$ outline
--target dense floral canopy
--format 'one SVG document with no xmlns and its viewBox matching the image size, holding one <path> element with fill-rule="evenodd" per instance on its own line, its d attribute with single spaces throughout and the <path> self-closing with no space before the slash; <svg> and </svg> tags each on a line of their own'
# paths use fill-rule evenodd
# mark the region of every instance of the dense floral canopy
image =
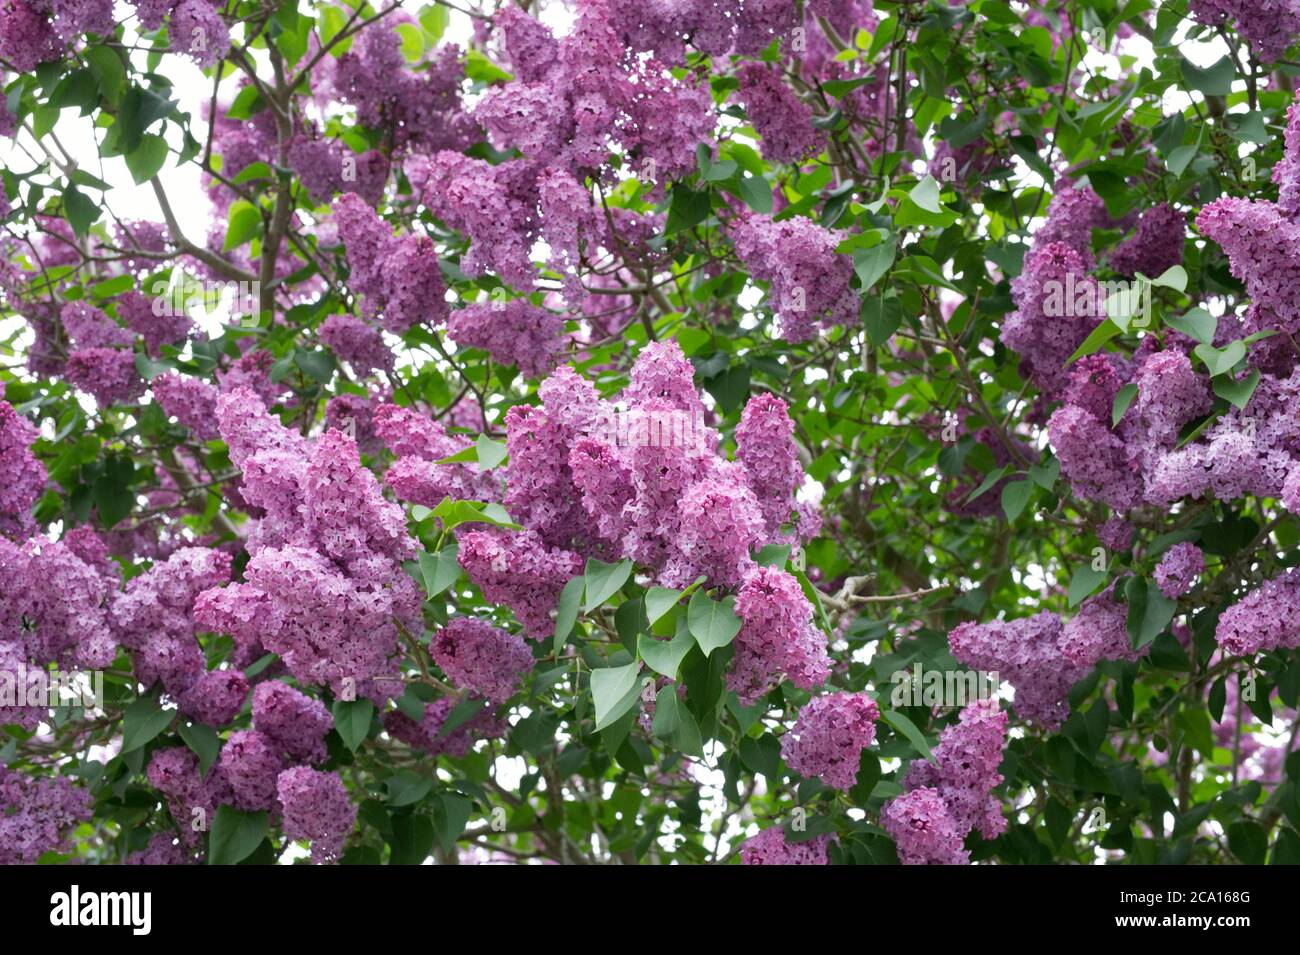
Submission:
<svg viewBox="0 0 1300 955">
<path fill-rule="evenodd" d="M 1300 861 L 1300 158 L 1299 2 L 1032 0 L 447 0 L 429 4 L 351 0 L 0 0 L 0 863 L 563 863 L 925 864 Z"/>
</svg>

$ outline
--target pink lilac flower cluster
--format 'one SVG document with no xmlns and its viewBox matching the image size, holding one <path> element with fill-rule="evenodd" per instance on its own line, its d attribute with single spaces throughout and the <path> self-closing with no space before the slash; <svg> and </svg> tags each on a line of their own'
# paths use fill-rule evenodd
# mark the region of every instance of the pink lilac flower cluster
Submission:
<svg viewBox="0 0 1300 955">
<path fill-rule="evenodd" d="M 778 317 L 780 337 L 789 342 L 801 342 L 813 338 L 819 327 L 854 324 L 858 319 L 859 307 L 858 297 L 849 285 L 854 272 L 852 261 L 848 256 L 837 253 L 836 248 L 845 237 L 844 233 L 823 228 L 805 217 L 799 216 L 779 221 L 762 214 L 746 213 L 737 217 L 730 228 L 736 253 L 755 279 L 769 283 L 768 303 Z"/>
<path fill-rule="evenodd" d="M 245 543 L 250 556 L 244 582 L 207 590 L 197 601 L 195 615 L 209 629 L 228 632 L 241 645 L 261 641 L 267 650 L 278 654 L 301 684 L 328 685 L 337 693 L 350 690 L 382 700 L 390 694 L 384 686 L 395 674 L 400 628 L 421 632 L 419 587 L 399 566 L 418 552 L 415 542 L 408 536 L 401 507 L 384 499 L 377 478 L 361 465 L 356 441 L 332 429 L 313 442 L 282 426 L 250 390 L 238 389 L 218 399 L 218 427 L 229 448 L 232 462 L 243 469 L 242 497 L 266 511 Z"/>
<path fill-rule="evenodd" d="M 408 13 L 399 10 L 374 27 L 360 31 L 350 49 L 339 59 L 330 76 L 330 59 L 324 60 L 321 80 L 330 87 L 339 101 L 356 107 L 358 121 L 365 126 L 384 130 L 396 149 L 432 152 L 445 149 L 458 151 L 472 145 L 481 136 L 474 122 L 462 109 L 460 86 L 464 71 L 460 49 L 448 43 L 438 48 L 432 59 L 412 69 L 404 59 L 400 29 L 403 24 L 418 27 Z"/>
<path fill-rule="evenodd" d="M 458 561 L 488 601 L 509 606 L 529 637 L 545 638 L 554 632 L 553 613 L 565 584 L 582 571 L 583 561 L 577 554 L 557 548 L 548 548 L 536 532 L 526 530 L 512 534 L 489 530 L 472 530 L 459 534 Z"/>
<path fill-rule="evenodd" d="M 171 244 L 170 231 L 164 223 L 147 220 L 129 220 L 114 222 L 112 229 L 115 247 L 124 255 L 122 266 L 129 272 L 138 274 L 152 271 L 160 257 L 165 256 Z M 119 306 L 122 299 L 140 294 L 129 292 L 118 298 Z"/>
<path fill-rule="evenodd" d="M 314 838 L 299 824 L 310 818 L 310 801 L 287 801 L 278 781 L 285 772 L 312 773 L 306 764 L 322 762 L 327 756 L 324 740 L 334 721 L 322 703 L 283 683 L 271 680 L 259 684 L 253 693 L 253 728 L 232 731 L 221 747 L 217 762 L 203 773 L 196 755 L 186 747 L 156 750 L 146 773 L 150 784 L 165 797 L 183 841 L 190 849 L 197 847 L 218 805 L 229 805 L 244 811 L 266 811 L 275 819 L 285 816 L 286 833 L 292 838 Z M 210 707 L 222 705 L 216 698 L 225 695 L 224 710 L 205 719 L 201 713 L 194 718 L 218 727 L 233 720 L 248 693 L 248 684 L 241 674 L 230 671 L 209 671 L 187 693 L 219 677 L 207 703 Z M 328 850 L 313 861 L 334 861 Z M 307 797 L 306 791 L 292 790 L 293 797 Z M 296 810 L 299 814 L 291 824 L 288 815 Z"/>
<path fill-rule="evenodd" d="M 345 248 L 350 269 L 348 283 L 353 292 L 362 296 L 366 315 L 378 318 L 385 329 L 401 335 L 417 324 L 437 324 L 446 319 L 445 286 L 431 239 L 419 236 L 396 237 L 365 200 L 354 193 L 347 193 L 335 201 L 334 208 L 339 237 Z"/>
<path fill-rule="evenodd" d="M 526 643 L 520 638 L 477 618 L 457 617 L 433 634 L 429 654 L 453 684 L 493 703 L 502 704 L 517 691 L 522 680 L 533 667 L 533 656 Z"/>
<path fill-rule="evenodd" d="M 326 202 L 337 193 L 350 192 L 356 194 L 372 207 L 378 205 L 383 195 L 390 171 L 388 161 L 380 150 L 369 150 L 360 154 L 354 153 L 337 140 L 326 139 L 300 133 L 289 142 L 286 156 L 288 165 L 299 177 L 310 196 L 318 203 Z"/>
<path fill-rule="evenodd" d="M 895 840 L 903 864 L 964 864 L 970 860 L 963 843 L 970 831 L 978 831 L 984 839 L 994 839 L 1007 829 L 1000 803 L 991 793 L 1004 779 L 997 771 L 1005 748 L 1007 716 L 992 699 L 970 702 L 959 714 L 959 722 L 945 729 L 933 753 L 935 764 L 922 760 L 914 761 L 904 779 L 905 794 L 884 807 L 881 814 L 882 825 Z"/>
<path fill-rule="evenodd" d="M 651 52 L 662 62 L 684 66 L 688 46 L 714 57 L 722 57 L 731 52 L 752 56 L 760 54 L 775 39 L 787 38 L 796 26 L 795 5 L 785 0 L 704 0 L 690 4 L 664 3 L 616 4 L 607 8 L 610 21 L 631 57 L 640 52 Z M 824 15 L 830 15 L 837 0 L 822 0 L 811 5 Z M 498 13 L 497 22 L 502 23 L 503 15 Z M 515 47 L 510 47 L 513 62 Z"/>
<path fill-rule="evenodd" d="M 583 0 L 571 33 L 554 43 L 554 57 L 547 62 L 535 56 L 528 59 L 535 73 L 487 90 L 474 109 L 474 117 L 484 127 L 492 144 L 500 149 L 518 148 L 527 159 L 589 173 L 600 170 L 615 147 L 645 163 L 653 163 L 655 181 L 666 181 L 695 169 L 695 146 L 710 139 L 714 124 L 708 91 L 675 78 L 665 65 L 651 58 L 630 58 L 611 22 L 608 0 Z M 538 30 L 530 25 L 521 44 L 536 49 L 541 37 Z M 512 44 L 511 35 L 521 24 L 517 17 L 503 23 L 508 49 Z"/>
<path fill-rule="evenodd" d="M 175 866 L 192 864 L 195 860 L 182 842 L 178 841 L 172 832 L 156 832 L 151 837 L 145 849 L 132 852 L 124 859 L 123 864 L 145 866 Z"/>
<path fill-rule="evenodd" d="M 540 385 L 541 406 L 512 406 L 505 420 L 510 459 L 504 503 L 512 518 L 527 529 L 514 539 L 496 530 L 462 533 L 459 560 L 490 600 L 509 604 L 534 637 L 550 633 L 549 617 L 564 583 L 578 571 L 583 557 L 628 558 L 649 569 L 664 586 L 685 586 L 702 575 L 719 586 L 736 587 L 755 566 L 750 553 L 785 536 L 779 526 L 794 510 L 794 495 L 801 481 L 785 406 L 768 398 L 753 398 L 737 434 L 737 461 L 728 462 L 718 454 L 720 435 L 705 423 L 705 410 L 693 383 L 693 367 L 674 341 L 653 343 L 641 351 L 619 404 L 599 398 L 591 384 L 564 366 Z"/>
<path fill-rule="evenodd" d="M 132 334 L 119 326 L 101 310 L 84 302 L 74 302 L 63 307 L 60 317 L 71 343 L 65 374 L 66 378 L 79 389 L 93 396 L 101 406 L 134 400 L 142 394 L 145 386 L 136 369 Z"/>
<path fill-rule="evenodd" d="M 172 303 L 164 299 L 154 299 L 135 291 L 129 291 L 115 299 L 116 314 L 130 330 L 142 336 L 148 354 L 157 357 L 164 345 L 179 345 L 187 338 L 193 327 L 193 321 L 184 310 L 172 307 Z"/>
<path fill-rule="evenodd" d="M 793 843 L 788 842 L 784 831 L 781 827 L 775 826 L 761 831 L 744 842 L 739 849 L 743 865 L 829 865 L 830 835 L 821 835 L 804 841 Z"/>
<path fill-rule="evenodd" d="M 969 855 L 964 848 L 964 835 L 958 828 L 940 791 L 929 787 L 915 788 L 892 800 L 883 807 L 880 814 L 881 825 L 894 841 L 900 861 L 904 864 L 963 865 L 969 863 Z"/>
<path fill-rule="evenodd" d="M 280 772 L 287 767 L 283 756 L 273 741 L 255 729 L 241 729 L 231 733 L 222 747 L 219 758 L 219 770 L 230 790 L 230 804 L 244 812 L 269 812 L 275 816 L 280 810 L 275 782 Z"/>
<path fill-rule="evenodd" d="M 57 542 L 35 535 L 18 545 L 0 536 L 0 644 L 13 644 L 16 654 L 41 667 L 55 662 L 65 669 L 109 667 L 116 653 L 117 640 L 106 608 L 119 583 L 106 564 L 92 558 L 88 563 L 67 538 Z"/>
<path fill-rule="evenodd" d="M 182 841 L 192 851 L 203 844 L 203 834 L 210 826 L 218 806 L 222 804 L 233 804 L 233 794 L 220 762 L 209 768 L 206 774 L 201 773 L 198 756 L 187 747 L 173 747 L 155 750 L 146 771 L 146 778 L 152 788 L 158 791 L 164 798 Z"/>
<path fill-rule="evenodd" d="M 796 686 L 806 690 L 822 685 L 830 674 L 826 635 L 813 624 L 813 610 L 795 577 L 780 568 L 760 566 L 748 572 L 736 594 L 735 612 L 743 623 L 734 641 L 735 652 L 727 677 L 727 687 L 735 691 L 744 705 L 752 705 L 782 678 L 788 679 Z"/>
<path fill-rule="evenodd" d="M 0 763 L 0 865 L 35 865 L 46 853 L 66 850 L 69 830 L 92 817 L 93 800 L 90 793 L 66 777 L 39 777 L 13 771 Z"/>
<path fill-rule="evenodd" d="M 504 365 L 516 365 L 525 377 L 536 378 L 552 372 L 559 362 L 564 345 L 564 320 L 562 316 L 522 299 L 514 299 L 506 302 L 481 302 L 451 311 L 447 319 L 447 334 L 461 347 L 479 348 L 487 351 L 494 362 Z"/>
<path fill-rule="evenodd" d="M 540 235 L 538 178 L 540 170 L 537 164 L 524 160 L 494 164 L 445 150 L 430 157 L 416 157 L 407 164 L 407 176 L 426 206 L 448 226 L 466 235 L 470 243 L 459 263 L 462 272 L 474 278 L 491 272 L 511 287 L 531 290 L 537 274 L 531 260 L 532 247 Z"/>
<path fill-rule="evenodd" d="M 1212 400 L 1208 381 L 1196 373 L 1188 356 L 1178 349 L 1169 349 L 1140 356 L 1135 367 L 1110 356 L 1090 356 L 1069 370 L 1066 402 L 1048 419 L 1048 437 L 1061 465 L 1061 471 L 1081 498 L 1101 501 L 1120 511 L 1144 502 L 1167 502 L 1190 492 L 1194 496 L 1200 494 L 1217 473 L 1226 477 L 1223 465 L 1206 470 L 1202 462 L 1207 450 L 1200 444 L 1177 450 L 1178 439 L 1183 425 L 1209 410 Z M 1113 425 L 1111 408 L 1116 394 L 1129 377 L 1138 388 L 1137 398 L 1117 425 Z M 1170 469 L 1194 455 L 1201 459 L 1174 477 Z M 1202 474 L 1201 487 L 1194 487 L 1196 469 Z"/>
<path fill-rule="evenodd" d="M 385 482 L 400 499 L 432 508 L 448 497 L 457 500 L 498 501 L 501 495 L 500 482 L 489 472 L 481 471 L 478 464 L 470 462 L 438 463 L 472 446 L 473 442 L 465 436 L 448 434 L 442 424 L 415 410 L 384 402 L 373 411 L 373 427 L 376 437 L 395 454 L 395 458 L 385 473 Z"/>
<path fill-rule="evenodd" d="M 1189 592 L 1195 583 L 1198 576 L 1204 572 L 1205 564 L 1202 552 L 1195 544 L 1184 541 L 1173 545 L 1163 556 L 1155 569 L 1153 576 L 1162 594 L 1169 599 L 1175 599 Z"/>
<path fill-rule="evenodd" d="M 250 688 L 249 682 L 241 671 L 230 669 L 216 669 L 207 671 L 198 676 L 178 697 L 179 710 L 198 722 L 214 727 L 220 727 L 232 722 L 242 709 Z"/>
<path fill-rule="evenodd" d="M 150 387 L 156 400 L 168 416 L 176 418 L 179 423 L 189 429 L 196 438 L 203 441 L 215 439 L 218 435 L 216 423 L 216 404 L 220 393 L 216 388 L 199 378 L 174 372 L 168 372 L 151 380 Z"/>
<path fill-rule="evenodd" d="M 1300 646 L 1300 570 L 1290 570 L 1269 580 L 1223 612 L 1217 624 L 1216 639 L 1220 647 L 1229 654 L 1243 656 Z"/>
<path fill-rule="evenodd" d="M 205 628 L 199 621 L 196 606 L 201 594 L 209 588 L 221 585 L 230 579 L 232 558 L 227 552 L 199 547 L 185 547 L 129 581 L 124 592 L 115 599 L 110 612 L 114 631 L 121 644 L 131 650 L 137 679 L 147 687 L 158 681 L 174 697 L 179 697 L 203 675 L 207 665 L 195 634 Z"/>
<path fill-rule="evenodd" d="M 1110 268 L 1120 274 L 1130 278 L 1139 273 L 1149 278 L 1157 278 L 1170 268 L 1182 263 L 1186 233 L 1186 217 L 1167 203 L 1160 203 L 1143 211 L 1132 236 L 1124 240 L 1111 251 L 1108 261 Z"/>
<path fill-rule="evenodd" d="M 269 680 L 258 684 L 253 692 L 252 715 L 255 729 L 271 741 L 286 760 L 299 763 L 318 764 L 326 759 L 325 738 L 333 726 L 332 716 L 324 704 L 281 681 Z"/>
<path fill-rule="evenodd" d="M 801 709 L 794 725 L 781 739 L 781 756 L 792 770 L 807 778 L 818 777 L 825 785 L 847 791 L 855 784 L 862 752 L 875 740 L 875 722 L 879 717 L 879 707 L 867 694 L 841 692 L 814 697 Z"/>
<path fill-rule="evenodd" d="M 426 705 L 421 720 L 417 722 L 399 710 L 387 711 L 383 717 L 383 726 L 390 736 L 432 756 L 445 755 L 455 758 L 461 758 L 468 754 L 477 740 L 500 737 L 508 730 L 508 724 L 495 716 L 490 708 L 483 709 L 445 734 L 441 730 L 456 703 L 451 698 L 442 698 Z"/>
<path fill-rule="evenodd" d="M 276 784 L 278 798 L 283 810 L 283 826 L 285 834 L 289 839 L 310 841 L 312 862 L 317 865 L 339 862 L 343 846 L 356 821 L 357 809 L 350 799 L 347 790 L 338 774 L 300 766 L 287 769 L 279 774 Z"/>
<path fill-rule="evenodd" d="M 26 537 L 35 527 L 31 512 L 34 503 L 46 487 L 47 475 L 45 467 L 33 454 L 31 448 L 38 435 L 36 428 L 16 411 L 7 401 L 0 400 L 0 472 L 6 476 L 0 487 L 0 534 L 16 537 Z"/>
<path fill-rule="evenodd" d="M 758 63 L 747 63 L 738 70 L 739 94 L 745 106 L 747 115 L 762 139 L 762 150 L 765 157 L 776 163 L 795 163 L 816 155 L 825 147 L 826 135 L 813 126 L 812 108 L 798 98 L 793 89 L 773 67 Z"/>
<path fill-rule="evenodd" d="M 1011 291 L 1016 310 L 1005 318 L 1000 334 L 1003 343 L 1022 357 L 1021 372 L 1049 396 L 1056 396 L 1068 383 L 1067 359 L 1104 318 L 1104 303 L 1094 280 L 1087 274 L 1091 264 L 1091 253 L 1086 257 L 1075 248 L 1063 242 L 1035 243 L 1027 254 L 1021 273 L 1011 281 Z"/>
<path fill-rule="evenodd" d="M 0 9 L 0 56 L 17 70 L 23 73 L 33 71 L 40 63 L 54 61 L 61 57 L 64 47 L 50 20 L 48 7 L 37 0 L 8 0 Z"/>
<path fill-rule="evenodd" d="M 219 9 L 207 0 L 181 0 L 171 9 L 168 33 L 174 48 L 192 58 L 201 68 L 208 69 L 213 67 L 226 56 L 231 47 L 230 33 Z"/>
<path fill-rule="evenodd" d="M 348 363 L 359 377 L 365 377 L 376 371 L 384 372 L 393 370 L 394 357 L 379 331 L 353 315 L 345 313 L 336 313 L 328 317 L 318 330 L 319 338 L 340 358 Z"/>
<path fill-rule="evenodd" d="M 1015 709 L 1022 719 L 1034 721 L 1049 729 L 1058 728 L 1070 713 L 1067 698 L 1070 688 L 1087 673 L 1087 669 L 1066 659 L 1058 648 L 1063 628 L 1059 618 L 1047 610 L 1029 617 L 981 624 L 970 622 L 961 624 L 949 634 L 949 648 L 956 659 L 972 669 L 995 673 L 1015 689 Z"/>
<path fill-rule="evenodd" d="M 286 387 L 271 380 L 271 373 L 275 358 L 268 350 L 253 348 L 242 355 L 227 368 L 216 372 L 219 389 L 224 395 L 241 388 L 249 389 L 257 395 L 264 404 L 273 405 L 286 391 Z"/>
<path fill-rule="evenodd" d="M 1247 42 L 1256 56 L 1266 64 L 1271 64 L 1283 58 L 1286 52 L 1300 37 L 1300 4 L 1293 0 L 1257 0 L 1253 3 L 1246 0 L 1190 0 L 1189 11 L 1198 21 L 1214 26 L 1230 23 Z"/>
<path fill-rule="evenodd" d="M 1092 668 L 1099 660 L 1137 660 L 1143 652 L 1133 650 L 1127 630 L 1127 605 L 1116 599 L 1117 584 L 1083 600 L 1075 616 L 1064 625 L 1057 646 L 1064 657 L 1072 663 L 1087 670 Z"/>
</svg>

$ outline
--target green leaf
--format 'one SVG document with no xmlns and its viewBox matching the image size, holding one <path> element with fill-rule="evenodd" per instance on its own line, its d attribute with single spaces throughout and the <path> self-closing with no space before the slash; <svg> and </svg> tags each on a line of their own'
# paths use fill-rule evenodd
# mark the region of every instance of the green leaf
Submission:
<svg viewBox="0 0 1300 955">
<path fill-rule="evenodd" d="M 584 610 L 588 612 L 602 605 L 619 591 L 630 577 L 634 563 L 628 558 L 616 564 L 608 564 L 595 558 L 588 558 L 584 575 L 585 583 L 585 593 Z"/>
<path fill-rule="evenodd" d="M 1259 865 L 1264 863 L 1268 845 L 1268 837 L 1262 826 L 1251 820 L 1240 820 L 1229 825 L 1227 829 L 1228 845 L 1233 855 L 1245 865 Z"/>
<path fill-rule="evenodd" d="M 488 700 L 479 698 L 467 697 L 456 704 L 448 713 L 443 722 L 439 727 L 436 738 L 445 738 L 472 719 L 489 706 Z"/>
<path fill-rule="evenodd" d="M 670 640 L 661 640 L 648 633 L 641 633 L 638 638 L 637 648 L 638 654 L 651 669 L 675 681 L 682 660 L 693 646 L 692 635 L 686 625 L 680 625 L 674 637 Z"/>
<path fill-rule="evenodd" d="M 218 806 L 211 827 L 209 842 L 208 865 L 234 865 L 249 857 L 260 846 L 268 831 L 267 812 L 243 812 L 225 804 Z"/>
<path fill-rule="evenodd" d="M 1209 713 L 1215 723 L 1221 723 L 1226 700 L 1226 677 L 1220 677 L 1211 687 L 1207 700 Z"/>
<path fill-rule="evenodd" d="M 1170 624 L 1178 603 L 1165 597 L 1154 584 L 1141 577 L 1133 576 L 1127 582 L 1125 592 L 1128 605 L 1127 628 L 1133 648 L 1139 650 L 1151 643 Z"/>
<path fill-rule="evenodd" d="M 1195 339 L 1198 343 L 1212 346 L 1217 328 L 1217 318 L 1204 309 L 1196 306 L 1181 316 L 1165 317 L 1165 323 Z"/>
<path fill-rule="evenodd" d="M 1112 427 L 1117 426 L 1137 395 L 1139 389 L 1136 383 L 1131 382 L 1124 385 L 1115 396 L 1112 409 Z"/>
<path fill-rule="evenodd" d="M 692 596 L 687 608 L 687 623 L 690 631 L 706 658 L 715 649 L 729 645 L 741 628 L 741 621 L 734 611 L 735 597 L 729 596 L 720 601 L 714 601 L 701 589 Z"/>
<path fill-rule="evenodd" d="M 74 185 L 69 185 L 63 192 L 63 205 L 66 217 L 75 234 L 79 238 L 84 238 L 100 216 L 100 206 L 91 200 Z"/>
<path fill-rule="evenodd" d="M 477 458 L 477 462 L 482 470 L 490 470 L 496 467 L 504 461 L 508 455 L 506 444 L 494 440 L 485 435 L 479 435 L 475 447 Z"/>
<path fill-rule="evenodd" d="M 1233 404 L 1239 409 L 1245 409 L 1262 377 L 1258 370 L 1253 369 L 1244 379 L 1235 380 L 1227 376 L 1215 377 L 1211 383 L 1215 394 Z"/>
<path fill-rule="evenodd" d="M 1109 577 L 1109 569 L 1104 569 L 1100 571 L 1094 570 L 1091 564 L 1086 564 L 1078 570 L 1071 577 L 1068 589 L 1068 607 L 1075 607 L 1086 597 L 1091 595 Z"/>
<path fill-rule="evenodd" d="M 265 162 L 254 162 L 245 167 L 231 180 L 236 184 L 242 184 L 260 179 L 271 179 L 274 173 L 271 167 Z M 245 89 L 253 89 L 252 86 Z"/>
<path fill-rule="evenodd" d="M 419 557 L 419 565 L 427 597 L 434 597 L 446 590 L 459 578 L 461 568 L 458 562 L 458 546 L 455 542 L 435 553 L 422 552 Z"/>
<path fill-rule="evenodd" d="M 1225 55 L 1206 69 L 1199 68 L 1183 57 L 1181 63 L 1181 69 L 1184 80 L 1188 86 L 1208 96 L 1226 96 L 1231 92 L 1232 84 L 1236 76 L 1235 68 L 1231 58 Z"/>
<path fill-rule="evenodd" d="M 704 387 L 717 401 L 723 413 L 728 415 L 740 408 L 748 396 L 750 388 L 750 371 L 747 364 L 742 363 L 731 366 L 719 374 L 705 380 Z"/>
<path fill-rule="evenodd" d="M 137 86 L 132 86 L 124 95 L 117 119 L 117 126 L 120 130 L 118 143 L 123 153 L 129 153 L 135 150 L 151 125 L 171 113 L 174 105 L 171 101 L 150 90 Z"/>
<path fill-rule="evenodd" d="M 472 801 L 462 795 L 451 793 L 445 793 L 439 796 L 434 808 L 434 824 L 438 839 L 444 851 L 448 853 L 454 852 L 457 841 L 464 832 L 472 811 Z"/>
<path fill-rule="evenodd" d="M 1040 487 L 1048 491 L 1052 491 L 1059 476 L 1060 470 L 1060 461 L 1053 456 L 1044 464 L 1031 466 L 1028 473 L 1031 480 Z"/>
<path fill-rule="evenodd" d="M 943 207 L 940 201 L 940 190 L 937 182 L 932 175 L 926 175 L 909 191 L 908 196 L 918 207 L 927 212 L 934 213 L 940 213 L 944 211 Z"/>
<path fill-rule="evenodd" d="M 366 738 L 369 732 L 374 711 L 374 704 L 367 698 L 350 701 L 338 700 L 334 702 L 332 710 L 335 729 L 349 750 L 355 752 Z"/>
<path fill-rule="evenodd" d="M 878 296 L 867 296 L 862 299 L 861 316 L 869 340 L 873 347 L 880 347 L 886 343 L 899 328 L 902 322 L 902 310 L 899 300 L 895 297 L 886 298 Z"/>
<path fill-rule="evenodd" d="M 215 763 L 223 743 L 213 728 L 202 723 L 183 723 L 178 730 L 179 734 L 188 747 L 198 756 L 201 776 L 206 776 L 209 768 Z"/>
<path fill-rule="evenodd" d="M 558 655 L 567 640 L 575 625 L 585 587 L 585 577 L 574 577 L 567 582 L 561 593 L 557 608 L 556 625 L 554 636 L 554 652 Z"/>
<path fill-rule="evenodd" d="M 143 136 L 138 147 L 124 156 L 128 168 L 136 184 L 140 185 L 150 180 L 160 171 L 170 152 L 166 141 L 161 135 L 153 134 Z"/>
<path fill-rule="evenodd" d="M 125 67 L 121 58 L 113 49 L 106 45 L 95 45 L 86 47 L 85 56 L 90 68 L 97 78 L 101 95 L 113 106 L 120 104 L 125 73 Z"/>
<path fill-rule="evenodd" d="M 698 757 L 703 757 L 703 747 L 699 725 L 691 711 L 678 697 L 676 682 L 660 687 L 656 696 L 655 714 L 652 729 L 655 736 L 670 743 L 683 754 Z"/>
<path fill-rule="evenodd" d="M 1180 177 L 1199 153 L 1199 144 L 1188 144 L 1179 146 L 1171 151 L 1166 158 L 1166 166 L 1175 177 Z"/>
<path fill-rule="evenodd" d="M 1206 344 L 1199 344 L 1192 350 L 1206 365 L 1212 376 L 1226 373 L 1232 370 L 1240 361 L 1246 357 L 1246 346 L 1243 341 L 1237 340 L 1230 343 L 1220 350 Z"/>
<path fill-rule="evenodd" d="M 434 823 L 426 816 L 415 814 L 409 815 L 395 815 L 392 821 L 393 838 L 388 842 L 391 848 L 390 865 L 419 865 L 429 856 L 435 837 Z"/>
<path fill-rule="evenodd" d="M 894 710 L 883 710 L 880 718 L 910 742 L 914 749 L 928 761 L 937 766 L 937 761 L 923 735 L 913 722 L 904 715 Z"/>
<path fill-rule="evenodd" d="M 304 374 L 323 385 L 329 383 L 333 376 L 335 369 L 335 361 L 333 355 L 327 351 L 298 348 L 294 350 L 294 363 Z"/>
<path fill-rule="evenodd" d="M 1001 495 L 1001 504 L 1008 521 L 1014 522 L 1023 511 L 1029 500 L 1033 489 L 1033 484 L 1029 481 L 1013 481 L 1004 486 Z"/>
<path fill-rule="evenodd" d="M 1072 364 L 1080 358 L 1096 353 L 1109 340 L 1121 334 L 1122 329 L 1113 321 L 1106 319 L 1093 329 L 1084 341 L 1066 361 L 1066 366 Z"/>
<path fill-rule="evenodd" d="M 128 753 L 147 744 L 168 728 L 178 713 L 174 710 L 163 710 L 152 697 L 141 697 L 129 704 L 124 711 L 122 754 Z"/>
<path fill-rule="evenodd" d="M 647 625 L 652 625 L 672 609 L 677 603 L 681 596 L 681 592 L 677 590 L 663 587 L 651 587 L 646 591 L 644 600 L 647 620 Z"/>
<path fill-rule="evenodd" d="M 229 209 L 226 235 L 223 245 L 223 251 L 230 251 L 246 243 L 262 228 L 262 218 L 260 212 L 250 203 L 243 199 L 234 201 Z"/>
<path fill-rule="evenodd" d="M 1176 265 L 1171 266 L 1155 278 L 1149 279 L 1151 285 L 1155 286 L 1172 288 L 1180 292 L 1185 291 L 1188 278 L 1185 268 L 1181 265 Z"/>
<path fill-rule="evenodd" d="M 1010 465 L 1004 465 L 987 474 L 979 485 L 970 493 L 966 499 L 967 503 L 980 497 L 1006 476 L 1010 469 Z"/>
<path fill-rule="evenodd" d="M 738 191 L 740 196 L 749 208 L 756 212 L 766 215 L 771 214 L 773 207 L 772 187 L 765 179 L 759 176 L 745 175 L 738 178 Z"/>
<path fill-rule="evenodd" d="M 1300 865 L 1300 835 L 1285 826 L 1279 826 L 1277 835 L 1270 858 L 1270 865 Z"/>
<path fill-rule="evenodd" d="M 855 250 L 853 254 L 854 268 L 861 284 L 861 292 L 865 293 L 888 271 L 895 261 L 897 250 L 897 239 L 891 235 L 887 240 L 869 248 Z"/>
<path fill-rule="evenodd" d="M 433 779 L 409 770 L 403 770 L 384 780 L 388 794 L 386 800 L 389 806 L 396 808 L 412 805 L 422 800 L 433 788 Z"/>
<path fill-rule="evenodd" d="M 600 731 L 621 717 L 636 700 L 638 695 L 637 676 L 641 666 L 636 660 L 624 666 L 595 669 L 591 673 L 590 680 L 595 706 L 596 731 Z"/>
<path fill-rule="evenodd" d="M 707 218 L 711 210 L 711 197 L 708 190 L 694 191 L 683 185 L 677 184 L 671 189 L 671 199 L 666 230 L 666 235 L 670 236 L 679 232 L 689 230 Z"/>
</svg>

